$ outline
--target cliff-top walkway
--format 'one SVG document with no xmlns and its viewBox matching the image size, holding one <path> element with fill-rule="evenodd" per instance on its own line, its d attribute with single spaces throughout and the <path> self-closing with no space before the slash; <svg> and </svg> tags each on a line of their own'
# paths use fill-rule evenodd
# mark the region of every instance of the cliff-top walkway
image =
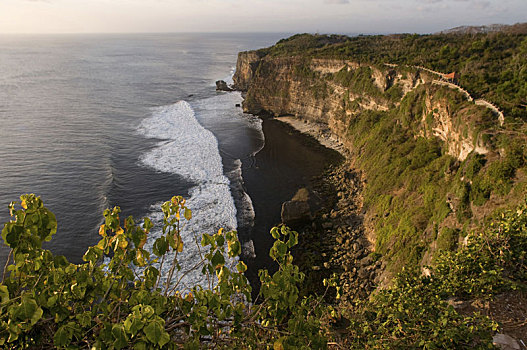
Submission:
<svg viewBox="0 0 527 350">
<path fill-rule="evenodd" d="M 422 66 L 418 66 L 406 65 L 406 67 L 414 68 L 420 70 L 425 71 L 437 76 L 441 79 L 435 79 L 431 82 L 436 85 L 440 85 L 445 86 L 458 91 L 464 95 L 468 101 L 473 102 L 477 105 L 483 106 L 490 109 L 495 115 L 497 115 L 500 126 L 503 126 L 505 120 L 504 113 L 495 105 L 488 101 L 484 99 L 478 99 L 474 100 L 470 93 L 459 85 L 452 82 L 447 81 L 446 79 L 447 74 L 440 72 L 432 70 Z M 398 66 L 397 64 L 385 63 L 386 66 L 394 68 Z"/>
</svg>

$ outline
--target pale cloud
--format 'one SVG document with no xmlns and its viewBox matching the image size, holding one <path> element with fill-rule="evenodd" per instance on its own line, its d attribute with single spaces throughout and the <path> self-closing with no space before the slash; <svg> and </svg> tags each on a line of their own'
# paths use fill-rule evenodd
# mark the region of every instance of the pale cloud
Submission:
<svg viewBox="0 0 527 350">
<path fill-rule="evenodd" d="M 491 4 L 490 1 L 479 1 L 473 4 L 477 8 L 481 9 L 485 9 L 489 8 Z"/>
<path fill-rule="evenodd" d="M 290 32 L 351 33 L 383 33 L 406 32 L 429 33 L 463 25 L 482 25 L 496 23 L 512 24 L 526 21 L 527 0 L 286 0 L 74 0 L 0 0 L 0 33 L 74 33 L 171 32 Z"/>
<path fill-rule="evenodd" d="M 421 3 L 431 4 L 444 3 L 465 3 L 469 5 L 469 6 L 473 6 L 479 8 L 485 8 L 491 5 L 490 1 L 484 0 L 415 0 L 416 2 Z"/>
<path fill-rule="evenodd" d="M 447 9 L 456 8 L 459 12 L 459 7 L 462 6 L 467 9 L 478 10 L 483 10 L 487 9 L 491 6 L 491 2 L 487 0 L 413 0 L 418 3 L 417 7 L 416 7 L 418 11 L 431 11 L 435 9 Z"/>
</svg>

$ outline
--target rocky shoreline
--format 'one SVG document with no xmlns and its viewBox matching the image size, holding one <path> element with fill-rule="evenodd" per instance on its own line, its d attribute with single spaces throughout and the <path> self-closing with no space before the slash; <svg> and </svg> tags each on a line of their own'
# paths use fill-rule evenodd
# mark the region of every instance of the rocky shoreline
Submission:
<svg viewBox="0 0 527 350">
<path fill-rule="evenodd" d="M 364 180 L 361 172 L 354 169 L 350 161 L 349 152 L 346 147 L 325 123 L 318 123 L 292 116 L 272 116 L 264 112 L 259 114 L 260 118 L 277 120 L 291 133 L 298 133 L 307 137 L 305 143 L 338 152 L 338 164 L 329 166 L 324 173 L 312 179 L 307 187 L 300 188 L 290 201 L 283 202 L 281 216 L 283 222 L 299 232 L 299 245 L 292 251 L 297 263 L 306 276 L 304 293 L 322 292 L 323 280 L 336 273 L 344 290 L 341 300 L 345 302 L 358 298 L 367 298 L 376 287 L 382 274 L 383 265 L 373 250 L 372 244 L 368 241 L 364 221 L 364 214 L 362 203 L 362 191 Z M 226 91 L 223 81 L 217 81 L 217 90 Z"/>
<path fill-rule="evenodd" d="M 376 287 L 382 266 L 366 237 L 361 193 L 363 185 L 362 174 L 351 169 L 349 162 L 345 162 L 339 165 L 330 167 L 325 173 L 314 179 L 313 184 L 309 191 L 322 199 L 319 207 L 314 210 L 311 224 L 295 228 L 300 234 L 299 245 L 294 253 L 297 262 L 307 277 L 305 285 L 308 292 L 321 292 L 322 280 L 329 277 L 333 274 L 337 274 L 344 292 L 342 302 L 350 301 L 356 298 L 367 298 Z"/>
<path fill-rule="evenodd" d="M 332 133 L 327 125 L 319 123 L 310 122 L 304 119 L 297 118 L 292 116 L 281 116 L 273 118 L 291 126 L 295 129 L 304 134 L 310 135 L 316 139 L 320 144 L 326 147 L 334 150 L 340 153 L 341 155 L 346 156 L 348 152 L 344 145 L 340 142 L 338 138 Z"/>
<path fill-rule="evenodd" d="M 306 144 L 329 149 L 337 152 L 336 165 L 332 165 L 322 174 L 313 178 L 309 185 L 298 190 L 291 200 L 282 203 L 281 221 L 299 232 L 299 244 L 293 251 L 297 264 L 306 275 L 305 293 L 321 291 L 323 279 L 337 273 L 345 292 L 342 301 L 368 297 L 375 288 L 382 265 L 373 251 L 370 243 L 366 237 L 361 193 L 363 186 L 362 173 L 354 170 L 349 161 L 349 152 L 345 146 L 326 124 L 314 122 L 292 116 L 271 116 L 264 112 L 258 115 L 263 119 L 272 119 L 281 122 L 289 133 L 298 133 L 308 137 L 305 140 Z M 222 81 L 217 81 L 216 86 L 219 91 L 244 90 L 237 86 L 231 87 Z"/>
<path fill-rule="evenodd" d="M 330 167 L 322 174 L 313 178 L 309 186 L 299 189 L 291 201 L 285 202 L 282 208 L 282 221 L 299 232 L 299 244 L 293 252 L 297 263 L 306 275 L 305 292 L 322 292 L 323 280 L 336 273 L 340 280 L 344 293 L 341 300 L 345 302 L 358 298 L 367 298 L 378 284 L 383 266 L 375 253 L 371 244 L 368 240 L 364 223 L 365 215 L 362 204 L 362 191 L 364 184 L 362 172 L 354 170 L 347 156 L 347 151 L 334 135 L 323 125 L 305 121 L 294 117 L 273 117 L 275 119 L 292 127 L 299 133 L 310 136 L 321 145 L 334 150 L 343 156 L 344 161 Z M 295 207 L 307 208 L 308 212 L 303 221 L 295 222 L 284 216 L 284 210 L 289 203 L 297 203 Z"/>
</svg>

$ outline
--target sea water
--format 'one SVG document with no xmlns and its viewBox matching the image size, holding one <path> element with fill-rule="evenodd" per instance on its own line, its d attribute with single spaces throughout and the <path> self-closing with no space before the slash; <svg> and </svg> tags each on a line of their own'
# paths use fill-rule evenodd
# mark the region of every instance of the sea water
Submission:
<svg viewBox="0 0 527 350">
<path fill-rule="evenodd" d="M 205 233 L 215 233 L 220 227 L 238 231 L 243 245 L 243 258 L 259 259 L 254 235 L 266 235 L 267 228 L 279 220 L 279 202 L 289 198 L 299 180 L 321 169 L 323 163 L 318 152 L 309 153 L 306 157 L 321 160 L 304 167 L 289 159 L 304 148 L 300 142 L 271 157 L 267 156 L 274 146 L 266 141 L 261 119 L 244 113 L 237 105 L 243 100 L 239 92 L 215 92 L 215 79 L 232 79 L 238 51 L 270 46 L 286 34 L 132 34 L 126 35 L 20 35 L 0 36 L 0 223 L 9 220 L 7 205 L 24 193 L 34 193 L 41 196 L 45 204 L 56 214 L 59 227 L 56 235 L 45 247 L 79 264 L 86 249 L 98 241 L 97 228 L 102 222 L 103 209 L 117 205 L 122 209 L 121 217 L 132 215 L 140 220 L 143 216 L 151 217 L 155 225 L 151 235 L 159 237 L 162 220 L 160 204 L 175 195 L 183 195 L 193 212 L 193 219 L 182 229 L 186 249 L 179 259 L 184 268 L 194 266 L 199 258 L 195 239 Z M 186 286 L 206 283 L 197 273 L 186 276 L 181 284 Z M 3 244 L 0 250 L 0 263 L 4 263 L 9 250 Z M 290 184 L 276 191 L 273 182 Z M 259 199 L 262 210 L 255 210 L 254 196 Z"/>
</svg>

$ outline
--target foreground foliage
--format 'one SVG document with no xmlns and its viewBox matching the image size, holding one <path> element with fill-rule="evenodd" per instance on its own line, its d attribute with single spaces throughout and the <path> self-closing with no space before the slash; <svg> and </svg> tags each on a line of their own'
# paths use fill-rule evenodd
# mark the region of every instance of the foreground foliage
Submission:
<svg viewBox="0 0 527 350">
<path fill-rule="evenodd" d="M 151 236 L 152 224 L 146 217 L 138 226 L 130 216 L 121 227 L 118 208 L 104 211 L 105 222 L 100 229 L 101 241 L 84 254 L 85 264 L 76 265 L 42 248 L 42 242 L 50 240 L 57 229 L 56 217 L 45 208 L 39 197 L 24 194 L 18 210 L 13 202 L 9 207 L 13 219 L 4 225 L 1 236 L 12 249 L 0 286 L 0 347 L 7 349 L 33 348 L 150 349 L 246 348 L 251 349 L 322 349 L 331 344 L 357 349 L 396 349 L 405 348 L 450 349 L 492 348 L 492 336 L 499 326 L 487 317 L 477 314 L 461 314 L 448 302 L 455 299 L 491 298 L 498 293 L 527 288 L 527 204 L 495 215 L 485 229 L 470 234 L 457 250 L 443 250 L 426 274 L 416 269 L 405 270 L 395 279 L 392 287 L 377 292 L 368 299 L 348 304 L 327 304 L 328 297 L 301 297 L 303 277 L 288 250 L 298 243 L 298 234 L 283 226 L 270 230 L 275 242 L 269 254 L 280 267 L 271 277 L 268 271 L 260 271 L 261 290 L 256 305 L 249 302 L 251 288 L 244 275 L 246 264 L 236 259 L 241 248 L 235 232 L 219 231 L 212 235 L 204 234 L 199 245 L 202 262 L 198 267 L 207 276 L 211 289 L 197 286 L 182 294 L 177 291 L 181 273 L 185 273 L 178 264 L 178 254 L 185 248 L 179 232 L 182 220 L 190 220 L 192 214 L 182 197 L 174 197 L 162 206 L 164 216 L 163 235 L 155 240 L 151 253 L 143 248 Z M 161 280 L 159 262 L 172 258 L 167 279 Z M 336 287 L 337 297 L 341 291 L 333 278 L 324 282 L 327 288 Z M 335 333 L 343 319 L 348 326 Z"/>
<path fill-rule="evenodd" d="M 397 348 L 456 349 L 493 348 L 492 335 L 500 326 L 487 317 L 479 314 L 467 315 L 459 314 L 449 302 L 458 300 L 491 299 L 500 293 L 527 288 L 527 202 L 512 210 L 505 210 L 495 215 L 484 230 L 474 232 L 466 237 L 466 243 L 455 251 L 445 250 L 437 257 L 434 266 L 428 268 L 426 275 L 416 270 L 405 271 L 396 278 L 392 287 L 381 291 L 368 300 L 360 303 L 348 310 L 351 321 L 349 341 L 351 347 Z"/>
<path fill-rule="evenodd" d="M 249 302 L 251 288 L 243 273 L 246 269 L 245 263 L 238 261 L 235 269 L 227 265 L 227 261 L 236 261 L 241 249 L 236 233 L 220 230 L 214 235 L 203 234 L 199 250 L 203 259 L 200 267 L 212 287 L 205 289 L 198 285 L 183 295 L 178 292 L 179 254 L 184 248 L 180 232 L 181 221 L 191 219 L 191 213 L 182 197 L 175 197 L 162 205 L 164 216 L 163 235 L 154 241 L 152 253 L 144 249 L 153 225 L 146 217 L 140 226 L 129 216 L 121 226 L 118 207 L 104 211 L 105 221 L 98 232 L 102 237 L 97 245 L 89 248 L 83 258 L 87 263 L 79 265 L 71 264 L 62 256 L 56 256 L 42 248 L 42 242 L 50 240 L 57 229 L 56 216 L 43 206 L 42 200 L 34 195 L 22 195 L 20 210 L 11 202 L 10 211 L 13 218 L 2 230 L 3 241 L 11 248 L 12 265 L 6 264 L 0 289 L 0 346 L 7 349 L 34 348 L 154 349 L 215 347 L 222 348 L 263 348 L 272 343 L 277 350 L 285 347 L 306 348 L 324 348 L 327 342 L 321 333 L 320 317 L 321 313 L 320 301 L 313 298 L 300 298 L 298 286 L 305 278 L 294 264 L 289 249 L 297 243 L 298 235 L 285 227 L 275 228 L 270 232 L 276 240 L 269 255 L 278 263 L 279 270 L 271 276 L 266 270 L 260 273 L 261 288 L 258 305 Z M 165 261 L 169 252 L 173 255 L 167 280 L 161 281 L 159 263 Z"/>
</svg>

